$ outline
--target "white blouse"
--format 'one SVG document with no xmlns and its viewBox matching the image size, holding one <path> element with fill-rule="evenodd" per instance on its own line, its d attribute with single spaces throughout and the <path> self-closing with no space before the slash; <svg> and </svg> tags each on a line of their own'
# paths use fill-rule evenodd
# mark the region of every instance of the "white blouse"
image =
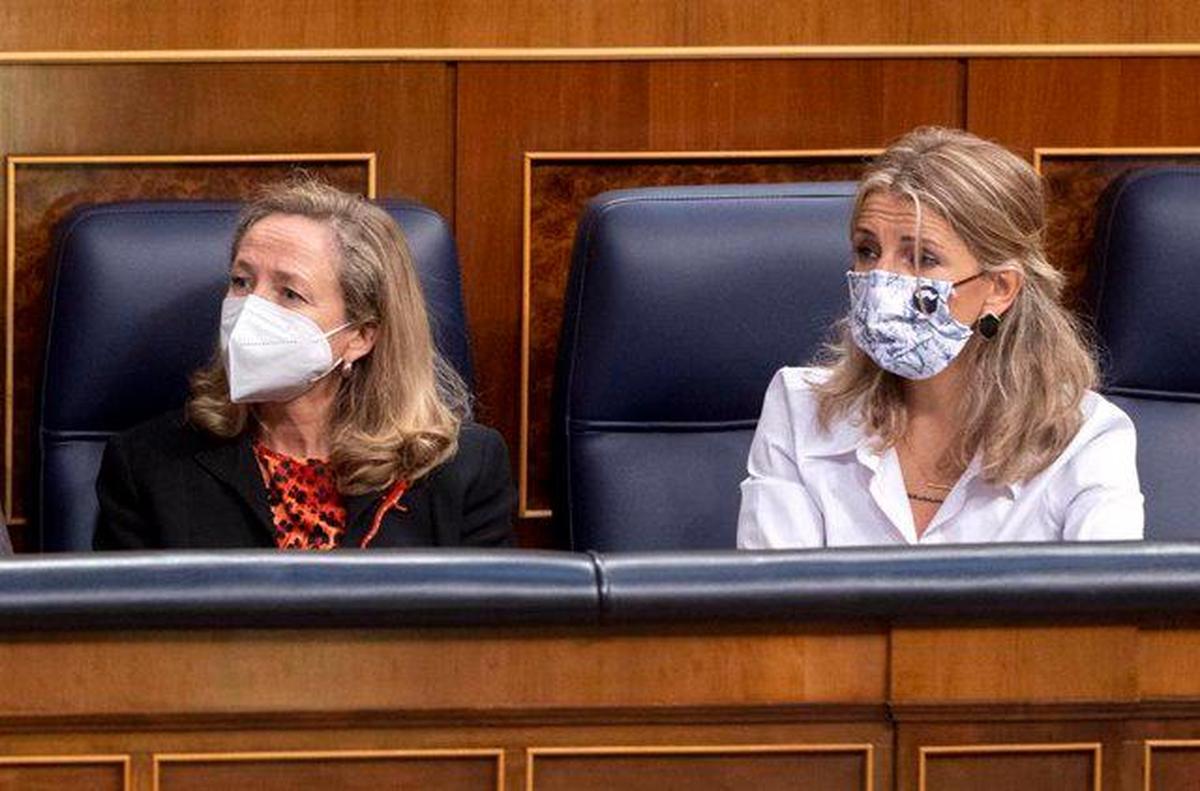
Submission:
<svg viewBox="0 0 1200 791">
<path fill-rule="evenodd" d="M 1022 483 L 994 485 L 981 478 L 978 454 L 954 486 L 923 534 L 918 538 L 895 448 L 877 454 L 859 425 L 845 418 L 823 432 L 816 422 L 816 399 L 810 384 L 826 374 L 819 368 L 783 368 L 775 375 L 767 391 L 748 461 L 748 476 L 741 484 L 742 499 L 738 527 L 739 549 L 791 548 L 899 544 L 925 544 L 1081 540 L 1140 540 L 1143 536 L 1143 501 L 1135 465 L 1136 433 L 1129 416 L 1103 397 L 1090 391 L 1080 405 L 1085 419 L 1076 436 L 1048 468 Z"/>
</svg>

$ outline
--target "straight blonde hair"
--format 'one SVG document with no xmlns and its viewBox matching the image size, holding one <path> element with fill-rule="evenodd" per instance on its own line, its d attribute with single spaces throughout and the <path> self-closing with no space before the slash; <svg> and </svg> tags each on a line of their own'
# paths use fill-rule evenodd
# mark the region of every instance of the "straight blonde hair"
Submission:
<svg viewBox="0 0 1200 791">
<path fill-rule="evenodd" d="M 241 213 L 233 241 L 231 262 L 249 228 L 270 215 L 302 216 L 328 224 L 340 255 L 335 263 L 349 323 L 376 325 L 373 351 L 356 362 L 348 377 L 341 379 L 331 418 L 331 464 L 340 492 L 353 495 L 383 489 L 400 480 L 413 482 L 455 455 L 461 422 L 469 417 L 469 395 L 461 379 L 434 349 L 424 300 L 405 239 L 392 217 L 367 201 L 307 176 L 263 187 Z M 218 348 L 211 364 L 193 374 L 186 412 L 191 424 L 220 438 L 239 437 L 247 428 L 251 410 L 230 400 L 227 374 Z"/>
<path fill-rule="evenodd" d="M 1028 163 L 1005 148 L 960 130 L 925 126 L 899 138 L 867 168 L 859 186 L 851 222 L 851 234 L 869 196 L 883 191 L 912 200 L 919 219 L 922 206 L 939 214 L 963 240 L 986 272 L 1017 268 L 1024 276 L 1023 285 L 991 340 L 974 333 L 960 355 L 965 371 L 959 418 L 962 428 L 940 463 L 945 470 L 962 470 L 980 452 L 984 479 L 997 484 L 1024 481 L 1048 467 L 1074 437 L 1082 423 L 1081 400 L 1097 380 L 1096 365 L 1079 323 L 1061 303 L 1065 277 L 1048 262 L 1044 249 L 1045 215 L 1042 181 Z M 901 377 L 879 368 L 851 339 L 847 321 L 842 320 L 837 341 L 829 346 L 820 361 L 831 370 L 827 379 L 816 387 L 819 423 L 826 431 L 837 417 L 859 420 L 884 449 L 897 443 L 904 435 L 908 424 Z"/>
</svg>

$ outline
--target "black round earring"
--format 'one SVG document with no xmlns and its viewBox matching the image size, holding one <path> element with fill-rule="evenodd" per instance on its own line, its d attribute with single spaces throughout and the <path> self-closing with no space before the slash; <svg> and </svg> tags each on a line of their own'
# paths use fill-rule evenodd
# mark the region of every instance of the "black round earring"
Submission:
<svg viewBox="0 0 1200 791">
<path fill-rule="evenodd" d="M 999 330 L 1000 326 L 1000 317 L 993 313 L 989 312 L 981 315 L 977 322 L 977 329 L 981 336 L 989 340 L 995 337 Z"/>
</svg>

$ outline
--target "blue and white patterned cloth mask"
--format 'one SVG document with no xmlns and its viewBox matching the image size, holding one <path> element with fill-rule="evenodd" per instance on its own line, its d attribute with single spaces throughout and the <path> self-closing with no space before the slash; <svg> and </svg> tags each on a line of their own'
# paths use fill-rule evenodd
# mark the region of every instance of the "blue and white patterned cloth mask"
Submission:
<svg viewBox="0 0 1200 791">
<path fill-rule="evenodd" d="M 907 379 L 926 379 L 943 371 L 961 351 L 972 334 L 971 328 L 955 319 L 949 309 L 949 298 L 956 282 L 918 277 L 880 270 L 865 272 L 847 272 L 850 297 L 849 321 L 852 338 L 858 347 L 883 369 Z"/>
</svg>

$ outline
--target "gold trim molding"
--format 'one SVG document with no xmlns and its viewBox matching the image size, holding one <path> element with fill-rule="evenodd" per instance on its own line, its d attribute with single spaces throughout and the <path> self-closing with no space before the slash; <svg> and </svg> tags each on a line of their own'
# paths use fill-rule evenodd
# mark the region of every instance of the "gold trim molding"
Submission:
<svg viewBox="0 0 1200 791">
<path fill-rule="evenodd" d="M 220 753 L 157 753 L 153 755 L 152 782 L 152 791 L 160 791 L 160 768 L 163 764 L 257 762 L 346 761 L 380 759 L 411 759 L 452 758 L 463 759 L 494 758 L 496 765 L 496 791 L 505 791 L 505 751 L 500 748 L 486 748 L 482 749 L 464 748 L 457 749 L 375 750 L 238 752 Z"/>
<path fill-rule="evenodd" d="M 532 234 L 532 184 L 533 170 L 536 165 L 554 162 L 564 163 L 642 161 L 647 162 L 688 161 L 846 159 L 873 157 L 883 150 L 871 147 L 844 149 L 676 151 L 537 151 L 524 153 L 522 215 L 522 289 L 519 397 L 520 408 L 518 443 L 518 517 L 531 519 L 552 517 L 551 509 L 529 509 L 529 464 L 531 307 L 532 269 L 531 256 Z"/>
<path fill-rule="evenodd" d="M 123 788 L 127 791 L 132 788 L 132 764 L 130 755 L 75 755 L 40 755 L 32 756 L 10 755 L 0 756 L 0 767 L 11 766 L 43 766 L 66 765 L 117 765 L 121 767 L 123 779 Z"/>
<path fill-rule="evenodd" d="M 1193 42 L 1154 43 L 1058 44 L 885 44 L 835 45 L 584 47 L 369 48 L 66 50 L 0 52 L 0 65 L 215 62 L 488 62 L 570 61 L 764 59 L 1007 58 L 1184 57 L 1200 55 L 1200 44 Z"/>
<path fill-rule="evenodd" d="M 918 776 L 918 791 L 927 791 L 927 757 L 941 755 L 987 755 L 1033 753 L 1091 753 L 1093 764 L 1093 776 L 1092 791 L 1102 791 L 1102 745 L 1097 743 L 1013 743 L 1008 744 L 955 745 L 947 746 L 920 746 L 919 751 Z"/>
<path fill-rule="evenodd" d="M 330 152 L 324 153 L 204 154 L 156 155 L 10 155 L 6 157 L 5 178 L 5 269 L 6 291 L 5 298 L 4 351 L 3 458 L 5 463 L 3 486 L 3 508 L 10 525 L 26 524 L 27 517 L 12 518 L 14 449 L 13 445 L 14 391 L 16 239 L 16 181 L 18 168 L 42 166 L 171 165 L 222 164 L 265 164 L 287 162 L 305 164 L 362 162 L 367 168 L 367 198 L 375 199 L 377 187 L 377 155 L 373 152 Z"/>
<path fill-rule="evenodd" d="M 788 754 L 862 753 L 864 757 L 864 778 L 863 791 L 874 791 L 874 744 L 857 743 L 835 744 L 760 744 L 706 745 L 656 745 L 581 747 L 531 747 L 526 749 L 526 776 L 525 791 L 535 791 L 535 762 L 538 757 L 606 756 L 658 756 Z"/>
<path fill-rule="evenodd" d="M 1144 745 L 1143 776 L 1143 791 L 1152 791 L 1152 759 L 1154 750 L 1189 749 L 1200 749 L 1200 740 L 1145 740 Z"/>
<path fill-rule="evenodd" d="M 1043 175 L 1042 165 L 1046 159 L 1063 159 L 1089 157 L 1129 158 L 1146 157 L 1200 156 L 1200 146 L 1186 146 L 1182 147 L 1072 147 L 1065 148 L 1045 147 L 1035 148 L 1033 154 L 1033 166 L 1038 175 Z"/>
</svg>

